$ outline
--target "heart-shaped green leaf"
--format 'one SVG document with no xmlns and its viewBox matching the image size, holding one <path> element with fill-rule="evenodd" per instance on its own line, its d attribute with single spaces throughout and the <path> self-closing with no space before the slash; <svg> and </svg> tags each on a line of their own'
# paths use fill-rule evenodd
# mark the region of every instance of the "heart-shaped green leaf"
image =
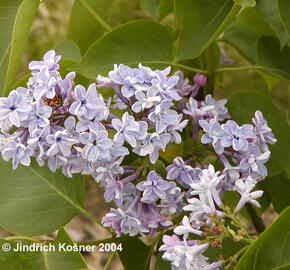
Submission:
<svg viewBox="0 0 290 270">
<path fill-rule="evenodd" d="M 88 49 L 90 45 L 103 35 L 105 33 L 105 29 L 101 25 L 85 7 L 81 5 L 79 1 L 74 1 L 71 13 L 68 27 L 67 38 L 77 43 L 80 48 L 82 55 Z M 104 20 L 106 20 L 108 16 L 113 0 L 86 0 L 87 6 L 94 12 Z"/>
<path fill-rule="evenodd" d="M 287 33 L 286 32 L 279 13 L 277 0 L 261 0 L 257 1 L 256 9 L 261 13 L 264 18 L 274 30 L 280 42 L 281 48 L 282 48 L 287 45 L 290 41 L 290 39 Z M 290 13 L 288 13 L 288 17 L 290 17 Z M 288 2 L 288 7 L 289 5 L 289 0 Z"/>
<path fill-rule="evenodd" d="M 290 47 L 287 46 L 281 51 L 278 40 L 272 37 L 267 37 L 267 36 L 259 39 L 257 46 L 257 59 L 258 57 L 257 63 L 260 68 L 265 71 L 283 79 L 290 81 Z"/>
<path fill-rule="evenodd" d="M 149 267 L 151 256 L 152 249 L 151 246 L 148 246 L 142 242 L 142 241 L 135 237 L 123 237 L 125 238 L 121 241 L 123 249 L 122 251 L 118 251 L 118 253 L 124 267 L 124 269 L 129 270 L 145 270 L 149 269 Z"/>
<path fill-rule="evenodd" d="M 1 39 L 0 48 L 0 94 L 6 95 L 10 91 L 10 87 L 15 83 L 15 78 L 17 74 L 20 62 L 27 43 L 28 35 L 36 10 L 40 2 L 39 0 L 2 0 L 0 3 L 0 35 Z"/>
<path fill-rule="evenodd" d="M 187 59 L 195 58 L 199 56 L 223 30 L 240 9 L 239 5 L 234 5 L 234 1 L 230 0 L 175 0 L 175 15 L 180 27 L 180 37 L 178 41 L 178 45 L 176 57 L 176 61 Z"/>
<path fill-rule="evenodd" d="M 290 244 L 290 206 L 288 208 L 284 210 L 275 222 L 262 233 L 258 239 L 254 241 L 248 249 L 240 259 L 234 270 L 276 270 L 281 269 L 285 270 L 290 268 L 290 258 L 289 254 Z"/>
<path fill-rule="evenodd" d="M 271 35 L 275 36 L 275 34 L 263 18 L 261 14 L 254 8 L 244 8 L 239 14 L 236 20 L 229 25 L 224 34 L 224 39 L 228 42 L 238 50 L 243 56 L 247 58 L 251 63 L 256 64 L 257 60 L 256 49 L 256 44 L 259 38 L 266 35 L 270 36 Z"/>
<path fill-rule="evenodd" d="M 0 269 L 11 270 L 67 270 L 77 270 L 81 268 L 86 268 L 88 267 L 86 263 L 81 255 L 78 251 L 64 251 L 58 246 L 60 245 L 64 247 L 70 246 L 74 246 L 74 243 L 63 229 L 60 229 L 56 238 L 52 243 L 46 243 L 47 247 L 51 249 L 50 251 L 46 252 L 37 251 L 33 252 L 20 252 L 14 251 L 4 252 L 1 248 L 0 255 Z M 17 243 L 12 241 L 7 241 L 0 238 L 0 246 L 9 243 L 12 249 L 17 248 Z M 24 245 L 30 245 L 27 241 L 20 242 Z"/>
<path fill-rule="evenodd" d="M 160 21 L 173 11 L 174 7 L 174 0 L 160 0 L 159 11 L 159 17 L 158 15 L 159 21 Z"/>
<path fill-rule="evenodd" d="M 108 71 L 113 69 L 114 64 L 123 64 L 136 67 L 140 63 L 147 65 L 163 67 L 169 65 L 173 57 L 173 45 L 170 35 L 165 27 L 153 21 L 147 20 L 138 20 L 121 25 L 110 32 L 93 44 L 88 50 L 80 63 L 71 68 L 75 70 L 80 74 L 91 79 L 95 79 L 98 74 L 105 75 Z"/>
<path fill-rule="evenodd" d="M 256 1 L 254 0 L 234 0 L 235 2 L 236 3 L 241 6 L 244 7 L 252 7 L 256 6 Z"/>
<path fill-rule="evenodd" d="M 277 0 L 278 4 L 278 8 L 280 16 L 281 16 L 282 22 L 288 34 L 289 37 L 290 35 L 290 8 L 289 1 L 287 0 Z"/>
<path fill-rule="evenodd" d="M 78 212 L 83 211 L 82 204 L 84 189 L 84 181 L 83 176 L 76 175 L 71 179 L 66 178 L 60 170 L 53 174 L 46 166 L 40 168 L 34 160 L 30 167 L 19 166 L 16 170 L 12 170 L 10 162 L 6 162 L 0 159 L 0 169 L 1 173 L 0 180 L 0 226 L 10 231 L 26 235 L 39 235 L 53 232 L 61 226 L 67 224 Z"/>
<path fill-rule="evenodd" d="M 259 110 L 263 113 L 264 118 L 266 119 L 269 126 L 272 130 L 277 141 L 274 145 L 268 145 L 271 151 L 271 155 L 270 159 L 266 164 L 268 171 L 269 175 L 274 175 L 282 171 L 289 166 L 290 162 L 290 155 L 289 151 L 290 147 L 290 143 L 289 139 L 290 135 L 290 128 L 287 122 L 281 113 L 265 95 L 257 91 L 249 90 L 242 90 L 244 91 L 239 91 L 230 96 L 228 100 L 227 106 L 232 119 L 236 121 L 240 124 L 251 123 L 251 119 L 253 118 L 256 111 Z"/>
<path fill-rule="evenodd" d="M 140 7 L 147 13 L 152 16 L 152 17 L 156 19 L 158 18 L 159 8 L 160 0 L 139 0 Z"/>
<path fill-rule="evenodd" d="M 269 177 L 268 177 L 262 182 L 269 194 L 273 205 L 276 212 L 281 213 L 284 209 L 290 205 L 290 199 L 289 195 L 290 185 L 290 180 L 286 173 L 284 172 L 283 172 L 279 174 Z"/>
</svg>

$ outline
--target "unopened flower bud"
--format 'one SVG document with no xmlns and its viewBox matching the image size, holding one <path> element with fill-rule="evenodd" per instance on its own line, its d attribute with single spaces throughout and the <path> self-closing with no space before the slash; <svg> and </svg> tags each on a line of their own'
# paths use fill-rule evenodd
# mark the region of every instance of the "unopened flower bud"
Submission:
<svg viewBox="0 0 290 270">
<path fill-rule="evenodd" d="M 199 86 L 200 87 L 202 87 L 206 84 L 207 78 L 205 75 L 198 73 L 197 73 L 194 78 L 194 80 L 195 84 Z"/>
</svg>

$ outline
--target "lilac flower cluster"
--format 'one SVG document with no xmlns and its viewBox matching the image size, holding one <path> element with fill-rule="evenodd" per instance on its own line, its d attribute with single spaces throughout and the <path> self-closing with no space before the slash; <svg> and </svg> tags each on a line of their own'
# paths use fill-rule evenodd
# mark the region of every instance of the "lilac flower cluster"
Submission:
<svg viewBox="0 0 290 270">
<path fill-rule="evenodd" d="M 207 144 L 211 143 L 219 161 L 222 166 L 222 170 L 216 172 L 212 164 L 203 169 L 199 167 L 194 168 L 184 162 L 181 157 L 176 157 L 173 162 L 167 169 L 167 179 L 176 181 L 185 188 L 188 189 L 187 193 L 188 203 L 182 210 L 190 212 L 189 216 L 184 216 L 182 224 L 174 229 L 174 234 L 172 237 L 164 235 L 163 239 L 164 245 L 160 247 L 159 251 L 165 251 L 162 259 L 170 261 L 173 269 L 220 269 L 222 262 L 216 262 L 211 264 L 207 263 L 207 258 L 200 254 L 210 246 L 205 242 L 199 245 L 196 241 L 188 240 L 189 235 L 192 234 L 199 236 L 204 236 L 204 227 L 214 227 L 215 225 L 212 219 L 213 215 L 221 220 L 224 215 L 222 197 L 227 190 L 237 191 L 241 196 L 239 201 L 236 206 L 235 211 L 239 211 L 247 202 L 257 207 L 261 207 L 257 199 L 263 195 L 263 191 L 259 190 L 253 191 L 257 182 L 263 180 L 267 175 L 267 170 L 264 164 L 268 161 L 270 154 L 267 143 L 274 144 L 276 140 L 261 112 L 256 110 L 255 116 L 252 120 L 254 125 L 246 124 L 239 126 L 234 120 L 229 120 L 223 124 L 219 123 L 226 117 L 219 117 L 223 114 L 225 116 L 226 112 L 223 108 L 220 113 L 212 114 L 209 109 L 207 114 L 196 113 L 194 117 L 199 119 L 198 125 L 203 129 L 204 133 L 201 139 L 202 144 Z M 195 107 L 194 111 L 201 110 L 204 106 L 201 102 L 201 105 Z M 178 235 L 183 236 L 183 242 L 179 239 Z"/>
<path fill-rule="evenodd" d="M 174 214 L 189 211 L 189 217 L 185 215 L 182 221 L 182 225 L 175 228 L 173 236 L 164 236 L 160 251 L 165 251 L 163 258 L 171 262 L 172 269 L 220 269 L 220 262 L 210 264 L 202 254 L 210 244 L 187 239 L 191 233 L 202 237 L 203 228 L 213 226 L 212 215 L 220 219 L 224 216 L 222 197 L 227 190 L 237 191 L 241 196 L 236 208 L 238 212 L 247 202 L 260 207 L 256 199 L 262 196 L 262 191 L 253 190 L 257 182 L 263 180 L 267 175 L 265 164 L 271 155 L 267 143 L 274 144 L 276 140 L 261 112 L 257 111 L 253 120 L 253 125 L 247 124 L 240 126 L 234 121 L 230 121 L 225 99 L 217 101 L 211 95 L 207 95 L 204 100 L 198 100 L 197 95 L 206 82 L 206 76 L 197 73 L 192 86 L 180 70 L 170 76 L 170 67 L 163 70 L 153 70 L 140 64 L 135 68 L 117 64 L 107 77 L 98 75 L 97 82 L 85 87 L 74 83 L 75 73 L 71 72 L 63 79 L 58 71 L 60 56 L 56 56 L 54 51 L 48 51 L 42 61 L 34 61 L 29 64 L 31 75 L 26 88 L 20 87 L 10 92 L 8 96 L 0 98 L 0 150 L 5 161 L 12 160 L 12 166 L 15 170 L 19 164 L 29 167 L 33 156 L 41 167 L 46 163 L 49 169 L 54 172 L 60 168 L 65 176 L 70 177 L 74 174 L 90 175 L 103 186 L 105 202 L 115 201 L 116 206 L 102 220 L 103 226 L 108 227 L 118 236 L 125 234 L 132 236 L 139 234 L 154 233 L 160 228 L 166 229 L 174 224 L 170 219 Z M 204 132 L 200 142 L 206 145 L 211 144 L 222 169 L 217 172 L 212 164 L 205 167 L 197 163 L 192 167 L 192 156 L 182 158 L 177 156 L 166 169 L 167 175 L 165 180 L 151 166 L 158 160 L 160 150 L 164 151 L 169 143 L 180 144 L 182 140 L 181 133 L 185 128 L 192 137 L 197 138 L 200 130 Z M 100 93 L 103 87 L 112 87 L 115 93 L 114 98 L 105 100 Z M 125 166 L 123 158 L 133 152 L 142 158 L 132 164 Z M 118 109 L 117 116 L 112 113 L 112 109 Z M 192 123 L 192 130 L 187 129 L 188 123 Z M 183 240 L 179 240 L 179 235 L 183 235 Z"/>
<path fill-rule="evenodd" d="M 125 233 L 132 235 L 138 233 L 149 232 L 153 233 L 158 227 L 167 227 L 172 224 L 167 218 L 168 213 L 174 213 L 184 205 L 179 203 L 184 195 L 175 183 L 163 180 L 153 171 L 148 175 L 146 184 L 132 184 L 139 176 L 136 166 L 126 166 L 121 164 L 125 156 L 132 152 L 142 157 L 147 155 L 151 163 L 155 163 L 159 155 L 159 150 L 164 150 L 169 142 L 181 143 L 180 132 L 184 129 L 188 122 L 180 111 L 175 109 L 175 102 L 181 99 L 179 93 L 185 89 L 189 93 L 194 87 L 189 86 L 188 81 L 180 79 L 178 75 L 169 76 L 170 68 L 163 70 L 153 70 L 140 64 L 138 69 L 132 69 L 124 65 L 116 66 L 107 77 L 98 76 L 98 85 L 94 84 L 89 85 L 87 89 L 83 86 L 74 84 L 75 73 L 71 72 L 63 79 L 58 71 L 61 57 L 56 55 L 54 51 L 49 51 L 44 56 L 42 61 L 33 61 L 28 65 L 32 75 L 28 82 L 26 88 L 20 87 L 10 92 L 8 97 L 1 97 L 0 102 L 0 150 L 5 161 L 12 160 L 13 169 L 17 168 L 19 164 L 29 167 L 33 156 L 41 167 L 46 163 L 49 169 L 54 172 L 60 168 L 66 177 L 79 173 L 91 176 L 104 187 L 105 191 L 104 195 L 107 202 L 114 201 L 119 208 L 112 210 L 110 222 L 107 215 L 103 220 L 104 226 L 112 226 L 112 230 L 118 234 Z M 113 102 L 110 97 L 105 101 L 97 89 L 110 85 L 115 91 L 116 95 Z M 122 110 L 119 117 L 109 112 L 112 107 Z"/>
<path fill-rule="evenodd" d="M 144 137 L 144 132 L 135 136 L 131 136 L 125 135 L 117 136 L 121 141 L 126 140 L 133 148 L 133 152 L 141 156 L 149 156 L 150 162 L 155 163 L 159 156 L 159 150 L 165 150 L 167 144 L 171 142 L 181 143 L 181 137 L 179 133 L 184 129 L 189 120 L 184 120 L 184 115 L 176 110 L 174 102 L 181 100 L 184 89 L 188 92 L 192 91 L 192 87 L 189 86 L 187 81 L 182 80 L 178 75 L 168 76 L 170 72 L 170 67 L 163 70 L 159 70 L 153 71 L 149 68 L 139 64 L 138 68 L 130 68 L 122 64 L 118 66 L 116 64 L 113 71 L 108 72 L 108 77 L 98 76 L 97 80 L 99 84 L 98 87 L 108 86 L 113 88 L 116 94 L 114 98 L 115 103 L 114 108 L 124 109 L 128 108 L 131 112 L 133 116 L 130 118 L 122 118 L 122 122 L 115 123 L 114 128 L 121 133 L 132 134 L 132 126 L 130 122 L 134 121 L 134 117 L 141 119 L 140 124 L 141 131 L 149 130 Z"/>
</svg>

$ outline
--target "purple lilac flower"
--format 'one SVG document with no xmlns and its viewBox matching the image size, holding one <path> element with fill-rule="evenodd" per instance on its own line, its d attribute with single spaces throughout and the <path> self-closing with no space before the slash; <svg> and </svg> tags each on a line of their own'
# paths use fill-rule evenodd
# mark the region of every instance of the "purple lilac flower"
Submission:
<svg viewBox="0 0 290 270">
<path fill-rule="evenodd" d="M 111 212 L 107 214 L 106 215 L 102 220 L 102 223 L 104 227 L 110 227 L 112 231 L 116 233 L 118 238 L 119 237 L 123 234 L 129 234 L 130 236 L 134 236 L 138 234 L 141 223 L 138 219 L 136 213 L 128 211 L 125 211 L 119 208 L 118 209 L 110 208 Z"/>
<path fill-rule="evenodd" d="M 135 97 L 137 100 L 132 106 L 132 110 L 136 113 L 138 113 L 146 109 L 149 109 L 153 107 L 153 106 L 157 106 L 161 101 L 161 97 L 157 95 L 158 92 L 156 88 L 154 87 L 150 87 L 146 92 L 146 96 L 145 93 L 143 91 L 139 90 L 135 92 Z"/>
<path fill-rule="evenodd" d="M 27 122 L 27 124 L 30 134 L 37 128 L 43 128 L 48 125 L 49 125 L 49 117 L 50 117 L 53 109 L 40 101 L 33 104 L 32 110 L 29 115 Z"/>
<path fill-rule="evenodd" d="M 195 173 L 195 171 L 190 165 L 186 165 L 181 157 L 177 157 L 173 159 L 173 164 L 168 166 L 166 169 L 167 171 L 167 179 L 170 180 L 176 180 L 181 185 L 187 188 L 189 188 L 191 183 L 193 182 L 193 177 Z"/>
<path fill-rule="evenodd" d="M 106 202 L 109 202 L 113 200 L 115 201 L 117 205 L 121 205 L 122 197 L 123 183 L 122 185 L 121 181 L 117 181 L 112 177 L 108 177 L 105 182 L 105 189 L 104 198 Z"/>
<path fill-rule="evenodd" d="M 156 123 L 156 132 L 160 134 L 160 133 L 164 132 L 164 131 L 168 125 L 177 125 L 179 122 L 179 118 L 178 113 L 174 110 L 170 110 L 171 104 L 171 102 L 167 100 L 163 100 L 161 104 L 156 106 L 154 111 L 150 113 L 148 117 L 151 122 Z"/>
<path fill-rule="evenodd" d="M 13 125 L 17 127 L 20 127 L 21 121 L 23 121 L 27 119 L 32 108 L 23 99 L 17 92 L 18 91 L 12 90 L 9 94 L 7 98 L 5 97 L 1 97 L 0 100 L 0 120 L 2 121 L 6 119 Z"/>
<path fill-rule="evenodd" d="M 267 175 L 267 169 L 264 165 L 269 159 L 270 155 L 270 151 L 267 151 L 263 153 L 262 154 L 257 146 L 251 146 L 245 154 L 245 158 L 242 159 L 240 163 L 240 169 L 243 171 L 248 171 L 250 176 L 254 176 L 258 175 L 259 176 L 266 177 Z"/>
<path fill-rule="evenodd" d="M 44 97 L 45 98 L 52 99 L 54 98 L 56 93 L 55 89 L 57 84 L 59 80 L 59 76 L 58 72 L 54 71 L 49 72 L 49 71 L 46 67 L 42 67 L 40 70 L 39 74 L 34 78 L 34 82 L 33 96 L 35 99 L 37 101 Z"/>
<path fill-rule="evenodd" d="M 30 147 L 35 150 L 38 150 L 38 159 L 43 159 L 41 158 L 46 155 L 45 151 L 47 147 L 48 149 L 48 145 L 46 140 L 48 136 L 51 132 L 51 129 L 49 125 L 41 129 L 37 129 L 33 130 L 30 137 L 27 142 Z"/>
<path fill-rule="evenodd" d="M 215 172 L 214 166 L 210 164 L 207 169 L 203 169 L 199 175 L 200 181 L 199 183 L 191 183 L 191 189 L 192 187 L 191 195 L 200 195 L 205 196 L 206 199 L 210 207 L 212 212 L 216 211 L 214 204 L 214 200 L 218 205 L 222 204 L 222 203 L 217 192 L 216 187 L 220 181 L 224 178 L 224 175 L 220 175 L 219 171 Z"/>
<path fill-rule="evenodd" d="M 184 246 L 185 244 L 185 242 L 179 239 L 179 237 L 175 234 L 171 235 L 173 236 L 168 235 L 164 235 L 162 238 L 163 245 L 160 246 L 159 251 L 165 251 L 171 253 L 175 252 L 174 251 L 174 247 L 177 246 Z M 186 242 L 187 245 L 192 246 L 196 244 L 196 240 L 191 240 Z"/>
<path fill-rule="evenodd" d="M 255 135 L 257 136 L 258 144 L 264 152 L 268 150 L 266 143 L 274 144 L 277 140 L 275 139 L 271 129 L 268 126 L 267 122 L 263 117 L 263 116 L 262 112 L 258 110 L 258 111 L 255 112 L 255 117 L 251 119 L 254 124 L 255 125 L 254 130 Z"/>
<path fill-rule="evenodd" d="M 194 118 L 199 118 L 204 116 L 207 115 L 208 111 L 212 110 L 213 107 L 211 106 L 199 107 L 198 101 L 191 97 L 190 97 L 185 109 L 182 111 L 186 114 L 189 115 Z"/>
<path fill-rule="evenodd" d="M 138 64 L 138 68 L 142 74 L 143 78 L 144 78 L 144 82 L 149 84 L 151 83 L 152 79 L 156 78 L 156 74 L 151 68 L 144 66 L 140 63 Z M 170 73 L 170 69 L 166 68 L 165 70 L 161 71 L 164 75 L 168 75 Z"/>
<path fill-rule="evenodd" d="M 33 152 L 31 148 L 24 145 L 16 142 L 12 140 L 5 145 L 5 147 L 2 152 L 2 158 L 6 161 L 10 160 L 12 157 L 12 161 L 13 169 L 15 169 L 18 167 L 19 163 L 25 166 L 30 166 L 30 156 L 32 156 Z"/>
<path fill-rule="evenodd" d="M 238 211 L 248 202 L 260 208 L 261 207 L 259 203 L 255 200 L 263 195 L 263 191 L 262 190 L 258 190 L 253 192 L 250 191 L 255 187 L 256 181 L 254 180 L 250 177 L 248 177 L 245 182 L 241 180 L 236 181 L 236 185 L 235 183 L 238 192 L 240 193 L 241 197 L 235 209 Z"/>
<path fill-rule="evenodd" d="M 193 240 L 189 241 L 183 241 L 186 243 L 181 245 L 178 241 L 175 246 L 170 248 L 163 254 L 162 258 L 167 261 L 171 262 L 171 270 L 189 270 L 193 269 L 200 270 L 217 270 L 222 266 L 222 262 L 215 262 L 211 264 L 207 263 L 208 258 L 201 254 L 210 246 L 206 243 L 199 245 Z"/>
<path fill-rule="evenodd" d="M 180 188 L 176 186 L 175 182 L 170 182 L 171 187 L 170 187 L 166 193 L 166 195 L 163 199 L 162 197 L 160 204 L 157 206 L 162 209 L 161 213 L 165 213 L 170 212 L 168 213 L 173 214 L 177 212 L 181 212 L 185 204 L 184 204 L 183 200 L 185 193 L 180 191 L 182 190 Z"/>
<path fill-rule="evenodd" d="M 173 100 L 180 100 L 181 98 L 175 88 L 175 87 L 179 80 L 179 77 L 174 75 L 168 78 L 164 73 L 160 71 L 156 71 L 156 75 L 157 77 L 156 79 L 152 79 L 152 85 L 157 88 L 159 93 L 166 99 L 170 101 Z"/>
<path fill-rule="evenodd" d="M 87 92 L 86 90 L 83 86 L 79 85 L 76 86 L 72 95 L 75 101 L 72 103 L 69 109 L 69 112 L 74 115 L 88 119 L 92 119 L 92 118 L 96 117 L 96 115 L 100 114 L 102 119 L 102 117 L 105 109 L 106 112 L 106 108 L 107 109 L 101 97 L 99 97 L 98 93 L 96 90 L 96 86 L 95 84 L 91 84 L 88 88 Z"/>
<path fill-rule="evenodd" d="M 109 149 L 112 145 L 112 141 L 108 138 L 108 134 L 106 130 L 97 131 L 91 130 L 88 134 L 88 132 L 81 133 L 80 138 L 80 142 L 84 144 L 85 145 L 82 151 L 82 154 L 83 158 L 88 159 L 88 160 L 93 162 L 100 158 L 101 159 L 105 159 L 110 153 Z"/>
<path fill-rule="evenodd" d="M 116 109 L 123 110 L 127 108 L 127 105 L 116 95 L 115 94 L 113 99 L 115 102 L 112 106 L 113 109 Z M 133 108 L 132 106 L 132 109 L 134 112 Z"/>
<path fill-rule="evenodd" d="M 115 118 L 112 120 L 112 124 L 113 128 L 118 132 L 114 135 L 114 141 L 118 143 L 119 145 L 123 145 L 125 141 L 129 143 L 132 147 L 136 147 L 137 146 L 137 142 L 138 140 L 142 140 L 146 137 L 147 133 L 148 126 L 146 122 L 142 121 L 136 122 L 134 118 L 134 117 L 129 115 L 128 112 L 125 112 L 122 117 L 122 120 Z"/>
<path fill-rule="evenodd" d="M 184 73 L 181 71 L 176 71 L 174 74 L 174 75 L 179 77 L 179 81 L 178 82 L 175 86 L 175 87 L 177 91 L 180 96 L 188 96 L 194 90 L 194 86 L 193 86 L 189 84 L 189 80 L 186 78 L 184 78 Z"/>
<path fill-rule="evenodd" d="M 183 235 L 185 239 L 186 238 L 188 237 L 190 233 L 201 236 L 202 235 L 202 231 L 195 229 L 192 227 L 189 219 L 187 216 L 184 216 L 182 220 L 182 225 L 178 226 L 174 229 L 174 233 L 178 235 Z"/>
<path fill-rule="evenodd" d="M 206 96 L 205 101 L 202 102 L 202 107 L 212 108 L 209 111 L 209 113 L 218 121 L 222 121 L 228 118 L 229 118 L 228 110 L 225 106 L 226 102 L 227 104 L 227 99 L 223 99 L 216 101 L 210 94 Z"/>
<path fill-rule="evenodd" d="M 57 154 L 53 156 L 49 156 L 49 157 L 47 161 L 47 165 L 52 172 L 56 172 L 56 170 L 60 168 L 66 164 L 67 164 L 68 159 L 60 153 Z"/>
<path fill-rule="evenodd" d="M 98 165 L 93 174 L 94 175 L 92 175 L 97 183 L 105 180 L 108 178 L 117 177 L 118 175 L 122 175 L 124 172 L 124 170 L 120 165 L 123 159 L 122 157 L 112 162 L 113 158 L 108 161 L 102 161 L 102 163 Z"/>
<path fill-rule="evenodd" d="M 73 144 L 77 143 L 77 141 L 69 137 L 69 135 L 68 131 L 64 130 L 60 131 L 58 131 L 54 134 L 48 135 L 47 138 L 47 143 L 51 145 L 47 152 L 48 157 L 49 156 L 53 156 L 59 154 L 57 153 L 61 153 L 63 156 L 68 157 L 71 155 L 71 148 Z"/>
<path fill-rule="evenodd" d="M 121 92 L 124 97 L 128 98 L 134 95 L 136 90 L 142 90 L 147 89 L 143 87 L 144 81 L 144 79 L 142 74 L 141 71 L 135 68 L 131 69 L 131 68 L 122 64 L 118 66 L 114 66 L 114 70 L 110 72 L 109 73 L 109 78 L 115 83 L 119 85 L 122 85 Z"/>
<path fill-rule="evenodd" d="M 205 222 L 203 221 L 208 220 L 209 220 L 208 213 L 209 215 L 212 211 L 207 201 L 204 197 L 201 197 L 201 199 L 195 198 L 188 199 L 188 202 L 189 204 L 183 207 L 183 210 L 186 211 L 190 211 L 190 220 L 192 223 L 193 227 L 199 229 Z"/>
<path fill-rule="evenodd" d="M 221 125 L 222 128 L 225 133 L 221 140 L 221 144 L 223 147 L 227 147 L 232 146 L 235 151 L 247 151 L 249 143 L 248 139 L 253 139 L 257 136 L 253 133 L 253 126 L 248 124 L 245 124 L 240 127 L 238 126 L 236 122 L 232 120 L 228 120 L 226 123 Z"/>
<path fill-rule="evenodd" d="M 183 116 L 181 115 L 183 114 L 179 114 L 177 118 L 178 123 L 174 125 L 169 124 L 166 128 L 165 132 L 171 135 L 171 142 L 173 142 L 177 144 L 180 144 L 182 140 L 181 135 L 178 133 L 180 132 L 184 131 L 183 130 L 187 125 L 189 121 L 188 119 L 182 121 Z"/>
<path fill-rule="evenodd" d="M 143 192 L 143 195 L 141 201 L 147 203 L 153 203 L 160 199 L 164 198 L 166 195 L 166 191 L 170 188 L 170 184 L 169 182 L 164 180 L 158 175 L 157 175 L 155 171 L 150 171 L 148 175 L 147 176 L 147 180 L 139 183 L 136 186 L 137 189 Z"/>
<path fill-rule="evenodd" d="M 207 120 L 199 120 L 199 123 L 205 133 L 202 137 L 200 141 L 204 144 L 212 143 L 213 147 L 217 154 L 222 154 L 224 150 L 224 148 L 221 144 L 221 138 L 223 137 L 224 133 L 219 123 L 216 119 L 212 119 L 208 122 Z"/>
<path fill-rule="evenodd" d="M 160 227 L 167 228 L 173 224 L 171 221 L 167 220 L 166 216 L 159 213 L 158 210 L 154 204 L 148 203 L 140 203 L 138 206 L 138 217 L 141 222 L 142 222 L 142 226 L 147 230 L 148 230 L 151 235 L 155 232 L 156 232 L 156 229 Z"/>
<path fill-rule="evenodd" d="M 33 61 L 29 63 L 29 68 L 32 72 L 32 75 L 35 75 L 39 73 L 41 69 L 41 68 L 45 67 L 48 71 L 57 71 L 60 65 L 56 64 L 60 61 L 61 57 L 62 56 L 56 56 L 54 50 L 49 50 L 44 56 L 42 61 Z"/>
<path fill-rule="evenodd" d="M 76 125 L 76 131 L 81 132 L 83 132 L 89 130 L 106 130 L 102 123 L 97 119 L 95 118 L 90 119 L 90 120 L 83 118 L 79 119 L 79 120 Z"/>
<path fill-rule="evenodd" d="M 138 155 L 143 156 L 149 155 L 149 158 L 151 163 L 155 163 L 157 160 L 159 156 L 159 152 L 158 152 L 161 148 L 164 152 L 165 151 L 166 145 L 170 142 L 171 136 L 168 134 L 163 134 L 159 135 L 158 133 L 154 132 L 155 133 L 150 133 L 142 140 L 142 144 L 138 145 L 137 146 L 137 147 L 133 149 L 133 152 L 137 153 Z"/>
</svg>

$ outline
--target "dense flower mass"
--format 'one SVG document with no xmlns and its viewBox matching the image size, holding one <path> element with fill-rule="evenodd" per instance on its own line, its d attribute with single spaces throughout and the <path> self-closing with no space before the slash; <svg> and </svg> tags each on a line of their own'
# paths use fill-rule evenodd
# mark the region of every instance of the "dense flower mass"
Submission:
<svg viewBox="0 0 290 270">
<path fill-rule="evenodd" d="M 114 201 L 116 205 L 102 220 L 103 225 L 110 228 L 118 236 L 125 234 L 132 236 L 139 234 L 154 233 L 159 229 L 165 229 L 173 225 L 172 218 L 177 213 L 186 212 L 181 225 L 175 228 L 172 236 L 164 235 L 160 251 L 164 252 L 163 259 L 171 262 L 172 269 L 220 269 L 221 262 L 210 262 L 202 253 L 209 247 L 210 243 L 190 240 L 190 234 L 204 236 L 205 228 L 216 231 L 215 222 L 221 222 L 225 213 L 222 198 L 226 191 L 237 191 L 240 195 L 240 199 L 235 208 L 238 212 L 247 202 L 260 207 L 257 199 L 263 195 L 262 191 L 254 190 L 256 183 L 264 179 L 267 175 L 266 163 L 271 155 L 267 143 L 274 144 L 276 140 L 261 111 L 256 112 L 251 124 L 238 125 L 235 121 L 229 119 L 225 98 L 218 101 L 208 94 L 203 101 L 196 97 L 206 83 L 206 75 L 196 74 L 193 86 L 180 70 L 170 76 L 170 67 L 163 70 L 153 70 L 140 64 L 135 69 L 124 65 L 115 65 L 113 70 L 109 72 L 107 77 L 98 75 L 97 82 L 85 87 L 74 83 L 75 73 L 71 72 L 63 79 L 58 71 L 60 56 L 56 56 L 54 51 L 48 51 L 42 61 L 34 61 L 29 64 L 32 76 L 28 81 L 26 88 L 20 87 L 10 92 L 8 96 L 0 98 L 0 150 L 5 161 L 12 160 L 13 170 L 20 165 L 29 166 L 33 157 L 41 167 L 46 164 L 53 173 L 60 168 L 67 178 L 79 173 L 92 176 L 105 190 L 104 197 L 107 202 Z M 201 135 L 201 145 L 211 145 L 220 169 L 217 171 L 212 164 L 204 165 L 189 154 L 182 157 L 175 157 L 163 173 L 154 164 L 158 162 L 160 151 L 166 151 L 168 144 L 180 144 L 184 138 L 197 138 Z M 104 99 L 101 93 L 103 87 L 111 87 L 116 95 L 112 98 Z M 131 154 L 141 157 L 127 165 L 125 157 Z"/>
</svg>

